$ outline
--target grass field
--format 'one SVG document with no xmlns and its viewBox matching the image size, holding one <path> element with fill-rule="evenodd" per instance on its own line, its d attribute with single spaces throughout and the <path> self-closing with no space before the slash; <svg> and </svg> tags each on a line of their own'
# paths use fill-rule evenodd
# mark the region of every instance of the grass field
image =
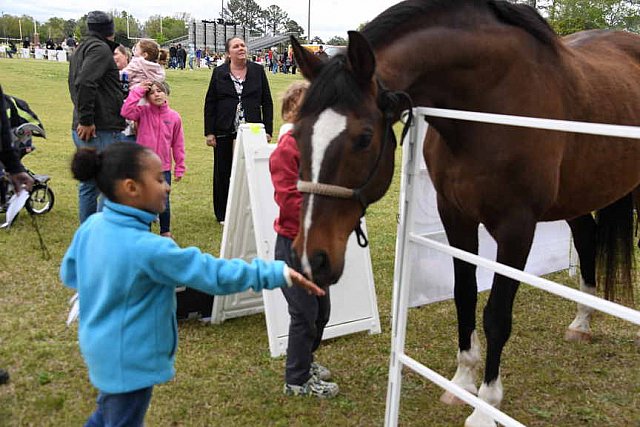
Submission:
<svg viewBox="0 0 640 427">
<path fill-rule="evenodd" d="M 64 326 L 71 291 L 63 287 L 58 278 L 59 263 L 78 225 L 76 186 L 67 167 L 74 148 L 70 137 L 71 107 L 66 82 L 67 64 L 0 59 L 0 82 L 7 93 L 26 99 L 43 120 L 49 137 L 46 141 L 36 140 L 37 150 L 24 159 L 34 171 L 51 175 L 57 203 L 51 212 L 36 220 L 51 257 L 45 260 L 32 222 L 23 212 L 10 230 L 0 230 L 0 366 L 11 372 L 11 383 L 0 387 L 0 426 L 78 426 L 84 422 L 93 409 L 96 392 L 89 383 L 76 340 L 77 328 Z M 146 422 L 151 426 L 310 426 L 378 426 L 383 424 L 388 368 L 393 262 L 395 242 L 398 183 L 397 175 L 389 195 L 368 210 L 367 218 L 382 331 L 379 335 L 358 334 L 327 341 L 319 350 L 317 359 L 331 368 L 342 391 L 338 398 L 326 401 L 282 396 L 284 359 L 270 359 L 264 315 L 256 315 L 228 321 L 218 327 L 190 321 L 180 323 L 180 341 L 174 381 L 156 387 Z M 593 344 L 568 344 L 561 339 L 575 312 L 574 305 L 523 285 L 516 300 L 513 335 L 503 355 L 502 378 L 506 393 L 502 409 L 528 426 L 640 426 L 640 353 L 632 342 L 638 328 L 604 315 L 595 316 Z M 185 129 L 188 172 L 183 181 L 174 186 L 172 194 L 173 231 L 180 245 L 194 245 L 217 255 L 222 231 L 212 215 L 211 198 L 212 155 L 202 136 L 202 108 L 210 73 L 207 69 L 193 72 L 169 70 L 167 78 L 172 87 L 171 106 L 182 115 Z M 455 370 L 456 332 L 455 310 L 451 301 L 411 310 L 406 345 L 406 352 L 449 378 Z M 448 407 L 437 402 L 441 390 L 413 373 L 405 373 L 399 423 L 404 426 L 460 426 L 471 410 L 467 407 Z M 278 113 L 279 95 L 295 77 L 269 74 Z M 576 286 L 565 273 L 551 277 Z M 478 319 L 487 296 L 480 296 Z"/>
</svg>

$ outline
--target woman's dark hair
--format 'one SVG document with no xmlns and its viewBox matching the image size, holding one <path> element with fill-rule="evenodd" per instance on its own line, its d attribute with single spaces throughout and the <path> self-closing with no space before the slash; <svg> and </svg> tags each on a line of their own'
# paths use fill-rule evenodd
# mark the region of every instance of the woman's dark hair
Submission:
<svg viewBox="0 0 640 427">
<path fill-rule="evenodd" d="M 136 143 L 124 142 L 115 142 L 102 151 L 98 151 L 93 148 L 79 148 L 72 159 L 71 168 L 74 178 L 80 181 L 88 181 L 94 179 L 100 191 L 110 200 L 117 201 L 115 197 L 115 184 L 117 180 L 130 179 L 139 180 L 141 174 L 142 156 L 151 153 L 148 149 Z"/>
</svg>

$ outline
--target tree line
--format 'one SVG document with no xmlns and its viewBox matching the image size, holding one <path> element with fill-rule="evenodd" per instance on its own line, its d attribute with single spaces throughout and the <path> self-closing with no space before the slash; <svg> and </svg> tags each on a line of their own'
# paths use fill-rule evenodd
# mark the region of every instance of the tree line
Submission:
<svg viewBox="0 0 640 427">
<path fill-rule="evenodd" d="M 582 30 L 603 29 L 612 29 L 625 30 L 638 33 L 640 29 L 640 2 L 636 0 L 522 0 L 518 3 L 525 3 L 539 10 L 549 23 L 559 35 L 568 35 Z"/>
<path fill-rule="evenodd" d="M 230 0 L 221 14 L 220 24 L 225 22 L 229 25 L 238 25 L 247 27 L 252 36 L 270 35 L 285 32 L 293 33 L 305 41 L 304 29 L 295 21 L 288 17 L 288 13 L 278 6 L 272 5 L 265 9 L 261 9 L 253 0 Z M 110 10 L 114 18 L 115 30 L 115 40 L 130 48 L 136 38 L 144 37 L 153 38 L 161 44 L 174 39 L 187 35 L 193 18 L 189 13 L 181 13 L 170 16 L 155 15 L 151 16 L 143 22 L 127 11 Z M 50 38 L 55 42 L 61 42 L 72 34 L 78 41 L 87 35 L 86 14 L 78 19 L 65 19 L 57 17 L 53 17 L 44 22 L 36 22 L 33 17 L 26 15 L 18 16 L 3 14 L 0 18 L 0 38 L 22 39 L 29 37 L 38 32 L 41 43 Z"/>
<path fill-rule="evenodd" d="M 617 29 L 640 32 L 640 1 L 636 0 L 515 0 L 520 3 L 526 3 L 539 10 L 559 35 L 567 35 L 581 30 L 598 29 Z M 286 32 L 296 34 L 303 43 L 308 41 L 308 35 L 304 34 L 304 29 L 294 20 L 289 18 L 288 13 L 276 4 L 263 9 L 253 0 L 229 0 L 226 7 L 221 12 L 219 21 L 243 26 L 249 29 L 251 36 L 273 35 Z M 180 13 L 170 17 L 159 15 L 152 16 L 143 22 L 128 12 L 113 10 L 117 42 L 130 47 L 135 39 L 141 37 L 150 37 L 162 43 L 187 35 L 192 17 L 187 13 Z M 86 15 L 76 19 L 50 18 L 45 22 L 34 22 L 33 18 L 27 15 L 17 16 L 3 14 L 0 19 L 0 37 L 17 39 L 32 35 L 37 30 L 40 36 L 41 42 L 50 38 L 58 43 L 73 34 L 79 41 L 87 34 Z M 346 45 L 346 40 L 339 36 L 324 41 L 318 37 L 312 37 L 312 42 L 334 45 Z M 357 28 L 363 28 L 364 23 Z"/>
</svg>

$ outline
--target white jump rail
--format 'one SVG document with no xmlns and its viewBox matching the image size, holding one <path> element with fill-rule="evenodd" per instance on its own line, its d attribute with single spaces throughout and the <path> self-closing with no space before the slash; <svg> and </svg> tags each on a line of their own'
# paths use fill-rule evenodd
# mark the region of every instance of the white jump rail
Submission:
<svg viewBox="0 0 640 427">
<path fill-rule="evenodd" d="M 408 272 L 401 260 L 405 259 L 406 238 L 415 243 L 423 245 L 543 290 L 628 321 L 640 326 L 640 312 L 519 270 L 475 255 L 411 232 L 407 228 L 411 221 L 412 210 L 407 208 L 407 186 L 411 185 L 412 177 L 417 173 L 419 158 L 422 154 L 422 141 L 418 141 L 418 135 L 424 135 L 424 129 L 427 125 L 422 117 L 436 117 L 531 128 L 617 137 L 640 139 L 640 127 L 546 119 L 421 107 L 413 108 L 414 121 L 409 134 L 409 140 L 405 143 L 403 158 L 405 172 L 402 178 L 400 204 L 400 218 L 396 248 L 396 266 L 394 270 L 394 281 L 392 311 L 392 337 L 388 386 L 385 419 L 385 427 L 396 427 L 398 422 L 403 365 L 409 368 L 453 394 L 470 405 L 488 414 L 496 421 L 505 426 L 524 426 L 521 423 L 451 382 L 447 379 L 404 353 L 409 299 L 409 284 L 406 279 Z"/>
</svg>

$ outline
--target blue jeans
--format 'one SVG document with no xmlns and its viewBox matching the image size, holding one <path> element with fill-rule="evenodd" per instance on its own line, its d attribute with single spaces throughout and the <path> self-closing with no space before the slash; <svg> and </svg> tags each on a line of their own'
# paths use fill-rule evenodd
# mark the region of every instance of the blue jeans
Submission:
<svg viewBox="0 0 640 427">
<path fill-rule="evenodd" d="M 102 210 L 103 201 L 98 188 L 94 180 L 80 182 L 78 188 L 79 210 L 79 215 L 80 223 L 82 223 L 91 215 Z M 125 137 L 120 131 L 96 131 L 96 137 L 91 138 L 87 143 L 80 139 L 76 131 L 73 129 L 72 134 L 73 141 L 77 148 L 85 147 L 94 148 L 99 151 L 103 150 L 114 142 L 125 141 Z"/>
<path fill-rule="evenodd" d="M 170 232 L 170 199 L 171 198 L 167 197 L 166 209 L 161 213 L 159 215 L 160 233 Z M 163 172 L 165 180 L 170 187 L 171 185 L 171 171 L 165 171 Z"/>
<path fill-rule="evenodd" d="M 153 386 L 127 393 L 113 394 L 100 392 L 97 399 L 97 408 L 84 425 L 86 427 L 136 427 L 144 425 L 144 420 L 152 396 Z"/>
</svg>

